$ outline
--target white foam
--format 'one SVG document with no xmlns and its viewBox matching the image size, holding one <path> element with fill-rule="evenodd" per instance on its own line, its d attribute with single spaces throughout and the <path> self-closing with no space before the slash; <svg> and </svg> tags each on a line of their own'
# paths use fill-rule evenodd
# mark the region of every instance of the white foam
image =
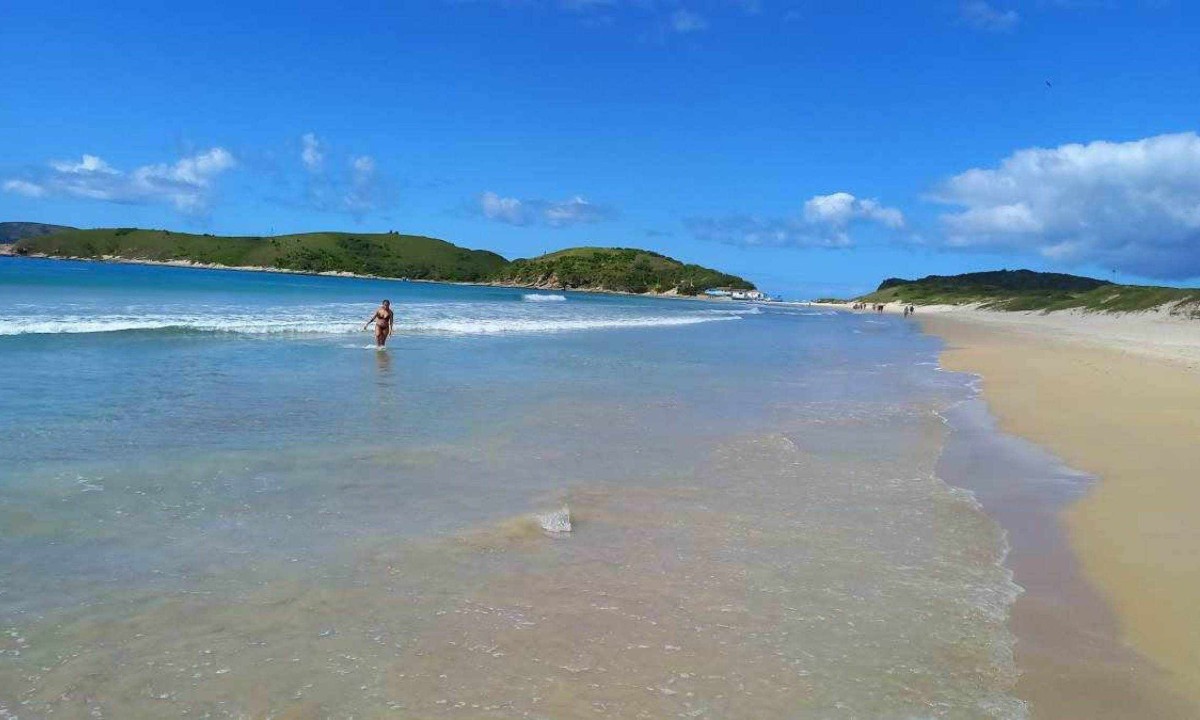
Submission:
<svg viewBox="0 0 1200 720">
<path fill-rule="evenodd" d="M 522 300 L 526 302 L 563 302 L 567 300 L 566 295 L 555 294 L 531 293 L 522 295 Z"/>
<path fill-rule="evenodd" d="M 570 511 L 565 504 L 560 510 L 537 515 L 537 519 L 541 528 L 548 533 L 563 534 L 572 532 L 572 525 Z"/>
<path fill-rule="evenodd" d="M 710 314 L 723 315 L 735 315 L 737 316 L 762 314 L 763 311 L 758 306 L 742 306 L 744 307 L 732 308 L 708 309 L 706 312 Z"/>
<path fill-rule="evenodd" d="M 412 326 L 412 331 L 439 332 L 449 334 L 544 333 L 585 330 L 635 328 L 683 326 L 723 320 L 736 320 L 738 317 L 666 316 L 649 316 L 626 318 L 577 318 L 553 320 L 521 319 L 516 318 L 498 319 L 473 319 L 433 321 Z"/>
<path fill-rule="evenodd" d="M 181 316 L 176 314 L 168 320 L 145 317 L 107 315 L 81 319 L 55 320 L 33 317 L 0 318 L 0 335 L 78 334 L 168 330 L 256 335 L 305 334 L 333 335 L 363 333 L 362 325 L 353 318 L 337 318 L 326 315 L 296 315 L 289 317 L 273 316 L 268 322 L 260 315 L 209 315 Z M 467 316 L 451 313 L 430 314 L 425 317 L 399 318 L 395 326 L 396 333 L 431 333 L 457 335 L 516 333 L 550 333 L 570 331 L 683 326 L 715 321 L 739 319 L 737 315 L 714 315 L 562 317 L 544 318 L 529 316 Z"/>
</svg>

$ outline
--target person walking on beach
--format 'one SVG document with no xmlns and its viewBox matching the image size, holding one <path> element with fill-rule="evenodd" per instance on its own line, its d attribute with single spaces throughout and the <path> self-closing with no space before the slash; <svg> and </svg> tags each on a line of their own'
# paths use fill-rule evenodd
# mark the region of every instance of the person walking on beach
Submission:
<svg viewBox="0 0 1200 720">
<path fill-rule="evenodd" d="M 364 330 L 374 322 L 375 324 L 375 338 L 377 348 L 381 349 L 385 347 L 388 337 L 392 330 L 394 319 L 394 313 L 390 307 L 390 301 L 385 299 L 364 326 Z"/>
</svg>

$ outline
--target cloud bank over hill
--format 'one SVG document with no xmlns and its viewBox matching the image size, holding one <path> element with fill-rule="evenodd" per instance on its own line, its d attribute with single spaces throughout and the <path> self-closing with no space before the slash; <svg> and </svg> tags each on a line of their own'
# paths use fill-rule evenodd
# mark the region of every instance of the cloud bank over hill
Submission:
<svg viewBox="0 0 1200 720">
<path fill-rule="evenodd" d="M 1162 279 L 1180 279 L 1200 275 L 1200 137 L 1195 132 L 1155 136 L 1128 142 L 1096 142 L 1019 150 L 992 168 L 972 168 L 941 183 L 932 194 L 933 201 L 958 208 L 940 216 L 945 248 L 1032 252 L 1049 259 L 1072 263 L 1090 263 Z"/>
</svg>

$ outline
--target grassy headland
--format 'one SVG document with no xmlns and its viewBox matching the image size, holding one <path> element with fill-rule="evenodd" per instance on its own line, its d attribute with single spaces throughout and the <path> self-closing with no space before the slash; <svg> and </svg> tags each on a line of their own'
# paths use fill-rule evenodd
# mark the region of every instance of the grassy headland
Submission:
<svg viewBox="0 0 1200 720">
<path fill-rule="evenodd" d="M 684 263 L 657 253 L 637 249 L 581 247 L 550 253 L 531 259 L 516 260 L 505 267 L 496 278 L 503 282 L 561 288 L 584 288 L 636 293 L 655 292 L 674 292 L 686 295 L 694 295 L 709 288 L 722 287 L 741 289 L 754 289 L 754 285 L 741 278 L 697 265 Z"/>
<path fill-rule="evenodd" d="M 568 289 L 693 294 L 715 287 L 754 289 L 754 285 L 741 278 L 644 250 L 584 247 L 568 249 L 534 258 L 510 261 L 491 251 L 466 249 L 440 239 L 412 235 L 328 232 L 262 237 L 228 237 L 131 228 L 83 230 L 68 229 L 48 234 L 27 235 L 11 245 L 13 254 L 70 258 L 192 263 L 233 267 L 251 267 L 315 273 L 339 272 L 386 277 L 459 282 L 477 282 Z"/>
<path fill-rule="evenodd" d="M 1036 272 L 1027 270 L 1003 270 L 947 276 L 930 276 L 916 280 L 892 278 L 884 281 L 875 292 L 861 297 L 860 301 L 882 303 L 895 302 L 925 305 L 949 305 L 978 304 L 985 309 L 1015 311 L 1051 311 L 1071 309 L 1106 312 L 1125 312 L 1149 310 L 1171 303 L 1171 313 L 1200 317 L 1200 289 L 1121 285 L 1098 279 L 1065 274 Z"/>
<path fill-rule="evenodd" d="M 133 259 L 164 262 L 181 261 L 237 267 L 259 267 L 308 272 L 348 272 L 357 274 L 437 280 L 466 281 L 485 281 L 508 261 L 492 252 L 464 249 L 439 239 L 395 234 L 357 234 L 337 232 L 324 232 L 268 237 L 227 237 L 130 228 L 67 231 L 19 241 L 14 248 L 17 254 L 43 254 L 57 257 Z"/>
</svg>

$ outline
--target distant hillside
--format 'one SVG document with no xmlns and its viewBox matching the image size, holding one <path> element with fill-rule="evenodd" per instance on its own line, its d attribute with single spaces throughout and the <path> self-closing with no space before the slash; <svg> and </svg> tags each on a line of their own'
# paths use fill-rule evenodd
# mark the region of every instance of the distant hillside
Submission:
<svg viewBox="0 0 1200 720">
<path fill-rule="evenodd" d="M 46 235 L 68 230 L 75 230 L 73 227 L 29 222 L 0 222 L 0 244 L 10 244 L 20 240 Z"/>
<path fill-rule="evenodd" d="M 931 275 L 917 280 L 890 278 L 880 284 L 878 291 L 903 285 L 936 288 L 948 292 L 986 290 L 990 292 L 1066 291 L 1071 292 L 1088 291 L 1111 283 L 1107 281 L 1083 276 L 1022 270 L 1001 270 L 946 276 Z"/>
<path fill-rule="evenodd" d="M 228 237 L 131 228 L 81 230 L 68 228 L 56 233 L 25 236 L 13 245 L 14 254 L 71 258 L 179 261 L 235 267 L 264 267 L 306 272 L 342 272 L 389 277 L 631 292 L 672 292 L 693 295 L 714 287 L 754 289 L 745 279 L 643 250 L 612 248 L 573 248 L 529 259 L 510 262 L 494 252 L 465 249 L 439 239 L 391 233 L 384 234 L 324 232 L 266 237 Z"/>
<path fill-rule="evenodd" d="M 1200 289 L 1187 289 L 1147 286 L 1119 285 L 1103 280 L 1080 276 L 1024 270 L 1004 270 L 948 276 L 930 276 L 916 280 L 892 278 L 884 281 L 876 291 L 858 299 L 868 302 L 902 302 L 918 304 L 957 304 L 978 303 L 989 309 L 1014 311 L 1027 310 L 1049 311 L 1076 308 L 1098 311 L 1123 312 L 1147 310 L 1173 302 L 1176 314 L 1200 316 Z"/>
<path fill-rule="evenodd" d="M 439 239 L 411 235 L 325 232 L 267 237 L 226 237 L 129 228 L 114 229 L 74 230 L 20 240 L 15 247 L 17 254 L 43 254 L 62 257 L 98 258 L 105 257 L 160 261 L 180 260 L 231 266 L 256 266 L 310 272 L 340 271 L 389 277 L 455 281 L 487 281 L 508 262 L 493 252 L 465 249 Z"/>
<path fill-rule="evenodd" d="M 754 289 L 753 284 L 741 278 L 697 265 L 682 263 L 672 258 L 644 250 L 621 248 L 580 247 L 568 249 L 532 258 L 513 261 L 495 277 L 500 282 L 558 288 L 583 288 L 636 293 L 653 292 L 675 292 L 691 296 L 715 287 Z"/>
</svg>

